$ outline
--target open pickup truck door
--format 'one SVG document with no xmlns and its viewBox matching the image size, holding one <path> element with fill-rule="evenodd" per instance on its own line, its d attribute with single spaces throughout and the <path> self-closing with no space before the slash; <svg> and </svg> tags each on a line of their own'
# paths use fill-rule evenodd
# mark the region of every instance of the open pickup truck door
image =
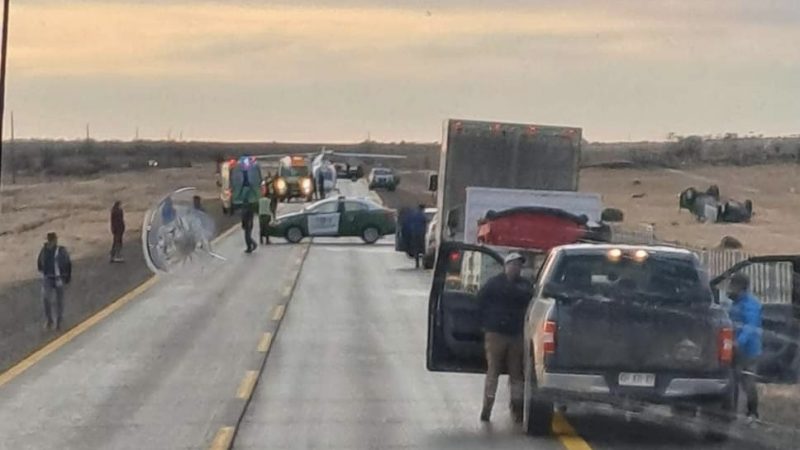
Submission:
<svg viewBox="0 0 800 450">
<path fill-rule="evenodd" d="M 758 363 L 759 381 L 763 383 L 797 383 L 800 370 L 800 295 L 800 255 L 787 255 L 785 256 L 764 256 L 752 257 L 734 265 L 711 281 L 717 300 L 724 305 L 729 305 L 731 300 L 726 295 L 726 288 L 731 276 L 736 273 L 744 273 L 751 279 L 751 292 L 762 302 L 762 345 L 763 351 Z"/>
<path fill-rule="evenodd" d="M 476 373 L 485 373 L 486 367 L 481 320 L 477 295 L 479 289 L 493 276 L 503 272 L 503 262 L 499 254 L 489 248 L 455 242 L 443 242 L 439 249 L 429 301 L 427 353 L 427 368 L 431 371 Z"/>
</svg>

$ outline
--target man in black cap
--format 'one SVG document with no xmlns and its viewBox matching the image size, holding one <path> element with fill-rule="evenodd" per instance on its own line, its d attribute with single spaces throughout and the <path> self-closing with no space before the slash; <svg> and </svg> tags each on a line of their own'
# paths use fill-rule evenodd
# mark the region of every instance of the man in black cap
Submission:
<svg viewBox="0 0 800 450">
<path fill-rule="evenodd" d="M 524 345 L 523 336 L 524 317 L 532 295 L 533 287 L 531 282 L 521 277 L 521 272 L 525 259 L 520 253 L 512 252 L 504 258 L 504 272 L 489 279 L 478 293 L 484 338 L 487 363 L 487 370 L 484 391 L 483 406 L 480 419 L 485 422 L 489 422 L 494 402 L 500 373 L 504 367 L 508 370 L 511 395 L 510 409 L 515 421 L 522 422 L 524 385 L 523 362 Z"/>
<path fill-rule="evenodd" d="M 64 287 L 71 282 L 71 262 L 68 252 L 63 246 L 59 246 L 56 233 L 50 231 L 47 235 L 47 240 L 40 251 L 37 262 L 38 270 L 42 276 L 42 297 L 46 319 L 45 329 L 52 329 L 54 324 L 56 329 L 60 329 L 63 317 Z M 55 323 L 51 310 L 50 299 L 54 294 L 56 298 L 56 312 Z"/>
</svg>

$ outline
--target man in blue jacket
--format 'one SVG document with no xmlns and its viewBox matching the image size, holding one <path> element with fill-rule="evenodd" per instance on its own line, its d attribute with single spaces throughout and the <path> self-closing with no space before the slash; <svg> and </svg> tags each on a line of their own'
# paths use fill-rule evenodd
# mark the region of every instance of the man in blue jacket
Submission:
<svg viewBox="0 0 800 450">
<path fill-rule="evenodd" d="M 762 354 L 762 345 L 761 339 L 762 331 L 762 310 L 760 302 L 749 290 L 749 279 L 746 275 L 738 273 L 732 276 L 728 284 L 727 295 L 733 301 L 729 314 L 734 325 L 735 339 L 734 345 L 736 370 L 738 379 L 747 397 L 747 416 L 754 419 L 758 419 L 758 395 L 756 387 L 756 373 L 758 357 Z"/>
</svg>

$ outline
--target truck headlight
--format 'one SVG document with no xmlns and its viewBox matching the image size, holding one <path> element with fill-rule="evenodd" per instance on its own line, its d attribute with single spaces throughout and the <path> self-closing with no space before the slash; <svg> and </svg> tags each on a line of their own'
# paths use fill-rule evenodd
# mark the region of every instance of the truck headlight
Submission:
<svg viewBox="0 0 800 450">
<path fill-rule="evenodd" d="M 281 178 L 278 178 L 275 182 L 275 188 L 279 195 L 282 195 L 286 193 L 287 188 L 287 184 L 285 180 Z"/>
<path fill-rule="evenodd" d="M 307 178 L 303 178 L 300 183 L 302 191 L 306 194 L 310 193 L 312 189 L 312 186 L 311 179 Z"/>
</svg>

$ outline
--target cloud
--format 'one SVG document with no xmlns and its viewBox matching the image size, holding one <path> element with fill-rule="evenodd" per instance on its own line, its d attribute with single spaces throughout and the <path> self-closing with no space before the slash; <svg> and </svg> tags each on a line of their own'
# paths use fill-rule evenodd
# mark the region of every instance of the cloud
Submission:
<svg viewBox="0 0 800 450">
<path fill-rule="evenodd" d="M 136 123 L 144 128 L 183 128 L 191 135 L 223 139 L 315 138 L 315 131 L 337 139 L 360 137 L 369 128 L 375 137 L 437 139 L 442 117 L 452 115 L 581 124 L 591 137 L 640 137 L 699 126 L 717 131 L 733 113 L 737 124 L 753 120 L 747 129 L 786 129 L 800 110 L 787 99 L 800 97 L 800 45 L 800 3 L 793 0 L 753 2 L 749 0 L 655 1 L 610 0 L 605 2 L 501 0 L 494 2 L 461 0 L 392 2 L 367 0 L 269 2 L 121 1 L 69 2 L 30 0 L 12 5 L 9 100 L 21 122 L 27 116 L 32 135 L 68 135 L 89 120 L 99 135 L 128 137 Z M 321 124 L 309 131 L 309 120 Z"/>
<path fill-rule="evenodd" d="M 800 38 L 799 30 L 785 25 L 776 29 L 756 24 L 732 24 L 725 16 L 704 17 L 702 24 L 665 18 L 637 9 L 628 10 L 535 8 L 505 9 L 470 6 L 444 10 L 430 16 L 414 9 L 251 5 L 239 3 L 160 4 L 105 3 L 25 4 L 15 7 L 12 32 L 11 65 L 16 74 L 36 76 L 77 76 L 103 74 L 140 77 L 191 77 L 214 76 L 232 78 L 259 76 L 272 80 L 294 80 L 322 67 L 338 69 L 333 76 L 352 77 L 373 70 L 372 76 L 413 74 L 415 70 L 396 70 L 420 62 L 429 67 L 440 58 L 457 69 L 483 64 L 483 58 L 516 57 L 522 54 L 545 58 L 566 55 L 578 58 L 564 63 L 574 66 L 583 60 L 641 58 L 664 61 L 685 59 L 687 53 L 724 58 L 729 51 L 740 57 L 798 59 L 800 47 L 785 44 L 787 38 Z M 752 46 L 754 34 L 769 48 Z"/>
</svg>

